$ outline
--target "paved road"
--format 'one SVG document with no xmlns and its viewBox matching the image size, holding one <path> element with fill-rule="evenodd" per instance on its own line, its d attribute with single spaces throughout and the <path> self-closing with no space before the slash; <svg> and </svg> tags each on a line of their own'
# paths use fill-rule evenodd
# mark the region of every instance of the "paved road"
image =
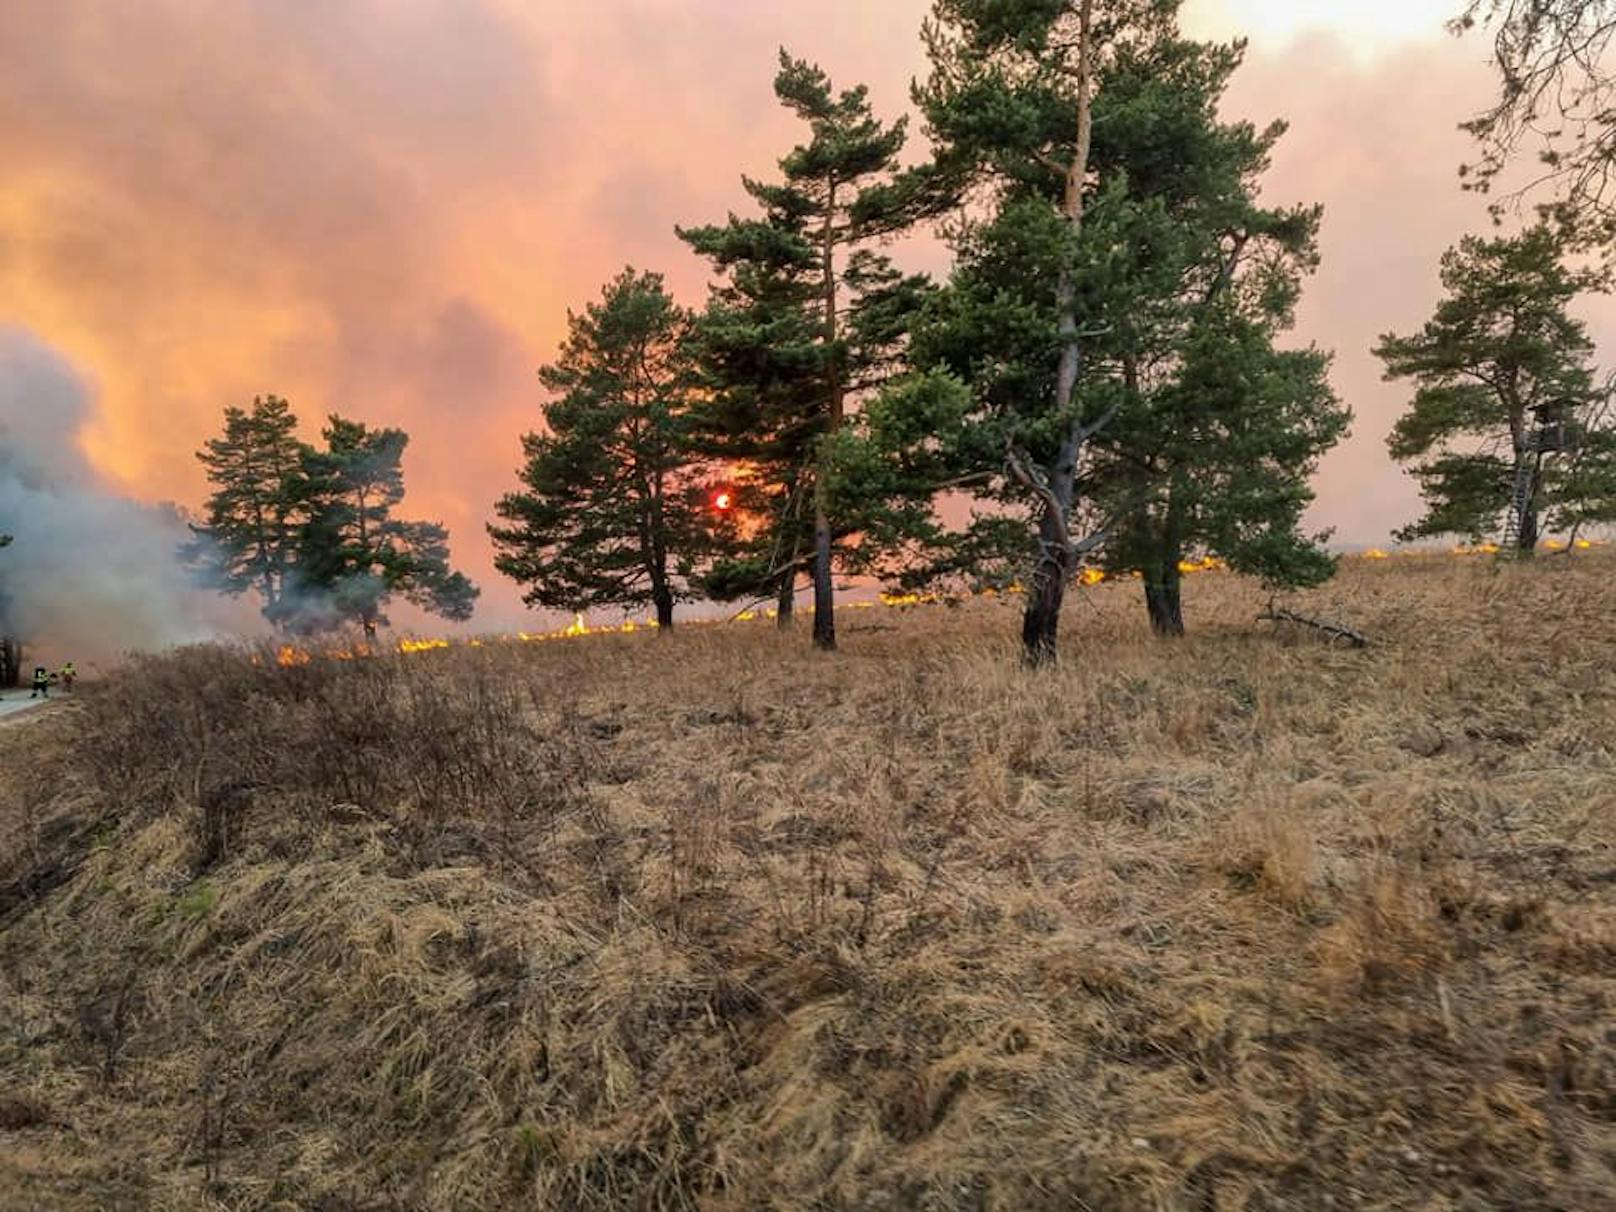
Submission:
<svg viewBox="0 0 1616 1212">
<path fill-rule="evenodd" d="M 0 692 L 0 719 L 6 719 L 44 705 L 40 700 L 30 700 L 28 689 Z M 57 701 L 57 696 L 53 694 L 51 702 Z"/>
</svg>

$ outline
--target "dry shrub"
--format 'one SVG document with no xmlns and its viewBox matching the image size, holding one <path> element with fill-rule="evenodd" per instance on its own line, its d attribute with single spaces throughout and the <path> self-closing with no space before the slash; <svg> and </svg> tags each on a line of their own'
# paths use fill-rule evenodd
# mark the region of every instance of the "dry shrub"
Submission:
<svg viewBox="0 0 1616 1212">
<path fill-rule="evenodd" d="M 39 1096 L 26 1092 L 0 1095 L 0 1133 L 13 1132 L 49 1124 L 51 1120 L 50 1108 Z"/>
<path fill-rule="evenodd" d="M 1249 805 L 1238 813 L 1228 827 L 1222 863 L 1225 871 L 1240 887 L 1255 891 L 1289 911 L 1303 913 L 1313 906 L 1320 872 L 1317 844 L 1309 822 L 1301 818 L 1293 805 L 1283 801 Z"/>
<path fill-rule="evenodd" d="M 1414 559 L 1354 564 L 1300 608 L 1351 619 L 1379 641 L 1363 653 L 1252 625 L 1263 594 L 1228 576 L 1191 579 L 1187 642 L 1156 643 L 1130 585 L 1089 590 L 1070 618 L 1061 667 L 1035 675 L 1016 663 L 1014 605 L 896 615 L 849 611 L 834 659 L 763 626 L 278 667 L 267 651 L 207 647 L 150 659 L 27 728 L 0 727 L 0 765 L 43 777 L 0 781 L 0 1093 L 40 1100 L 0 1123 L 0 1207 L 463 1210 L 1067 1210 L 1602 1206 L 1616 1179 L 1612 845 L 1610 794 L 1616 628 L 1607 561 L 1552 562 L 1495 576 L 1490 565 Z M 1519 618 L 1562 640 L 1520 646 Z"/>
<path fill-rule="evenodd" d="M 450 663 L 429 652 L 424 659 L 319 660 L 285 669 L 276 666 L 271 649 L 200 648 L 138 661 L 130 674 L 88 701 L 82 743 L 81 768 L 127 821 L 180 808 L 191 825 L 194 866 L 203 870 L 225 857 L 246 816 L 259 809 L 318 823 L 334 811 L 404 816 L 416 843 L 432 854 L 468 838 L 447 836 L 470 827 L 480 847 L 494 826 L 562 817 L 588 809 L 587 782 L 602 775 L 601 743 L 615 724 L 578 717 L 574 703 L 544 701 L 539 687 L 498 671 L 494 659 L 471 650 Z"/>
<path fill-rule="evenodd" d="M 1326 930 L 1319 940 L 1320 971 L 1328 984 L 1339 989 L 1373 995 L 1398 990 L 1440 969 L 1447 958 L 1447 940 L 1440 928 L 1437 902 L 1427 885 L 1398 867 L 1382 867 L 1366 872 L 1357 888 L 1349 894 L 1340 920 Z"/>
</svg>

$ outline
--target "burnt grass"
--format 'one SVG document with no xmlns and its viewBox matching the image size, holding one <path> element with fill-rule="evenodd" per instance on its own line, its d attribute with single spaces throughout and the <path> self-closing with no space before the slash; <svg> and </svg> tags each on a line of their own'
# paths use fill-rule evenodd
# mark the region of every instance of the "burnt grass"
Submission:
<svg viewBox="0 0 1616 1212">
<path fill-rule="evenodd" d="M 764 624 L 278 666 L 268 651 L 212 646 L 145 659 L 52 715 L 0 734 L 0 1203 L 5 1209 L 1045 1209 L 1604 1209 L 1616 1182 L 1616 562 L 1597 553 L 1522 567 L 1440 557 L 1348 562 L 1338 580 L 1291 605 L 1362 629 L 1374 642 L 1363 652 L 1254 620 L 1266 595 L 1225 573 L 1191 578 L 1186 641 L 1151 638 L 1134 586 L 1101 586 L 1069 604 L 1060 667 L 1029 673 L 1015 661 L 1016 604 L 847 613 L 842 653 L 828 659 Z"/>
</svg>

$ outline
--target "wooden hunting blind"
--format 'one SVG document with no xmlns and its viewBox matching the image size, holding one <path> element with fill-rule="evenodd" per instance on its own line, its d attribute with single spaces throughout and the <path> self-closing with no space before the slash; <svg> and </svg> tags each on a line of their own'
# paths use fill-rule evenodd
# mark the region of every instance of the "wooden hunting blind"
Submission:
<svg viewBox="0 0 1616 1212">
<path fill-rule="evenodd" d="M 1516 452 L 1512 492 L 1501 545 L 1504 557 L 1530 553 L 1535 548 L 1538 537 L 1538 499 L 1542 486 L 1545 457 L 1573 452 L 1578 444 L 1577 410 L 1584 404 L 1582 400 L 1566 395 L 1530 406 L 1531 422 L 1523 434 Z"/>
<path fill-rule="evenodd" d="M 1569 397 L 1562 397 L 1531 406 L 1534 424 L 1528 438 L 1528 450 L 1538 453 L 1557 453 L 1569 450 L 1574 445 L 1575 433 L 1574 415 L 1579 402 Z"/>
</svg>

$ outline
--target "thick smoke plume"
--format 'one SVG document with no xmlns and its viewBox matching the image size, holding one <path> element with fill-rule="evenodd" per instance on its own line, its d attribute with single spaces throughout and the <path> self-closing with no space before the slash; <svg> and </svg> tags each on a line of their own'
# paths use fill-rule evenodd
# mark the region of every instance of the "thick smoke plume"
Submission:
<svg viewBox="0 0 1616 1212">
<path fill-rule="evenodd" d="M 88 463 L 77 443 L 77 434 L 90 416 L 93 392 L 67 361 L 22 329 L 0 328 L 0 533 L 13 536 L 13 544 L 0 550 L 0 633 L 18 635 L 28 647 L 29 662 L 73 660 L 83 666 L 110 661 L 126 652 L 204 639 L 248 622 L 251 613 L 199 591 L 189 580 L 175 553 L 189 532 L 175 508 L 136 503 L 112 490 Z"/>
</svg>

